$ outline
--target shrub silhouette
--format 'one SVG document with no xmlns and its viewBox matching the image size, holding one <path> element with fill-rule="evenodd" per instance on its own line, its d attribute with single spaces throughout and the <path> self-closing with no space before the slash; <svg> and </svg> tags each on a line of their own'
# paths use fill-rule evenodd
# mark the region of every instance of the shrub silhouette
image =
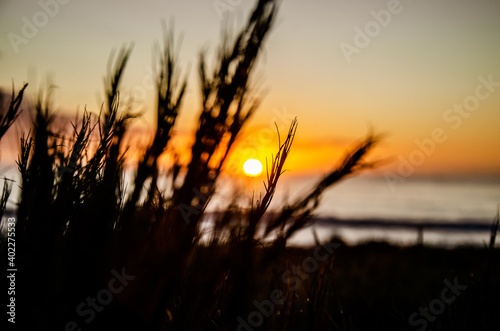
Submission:
<svg viewBox="0 0 500 331">
<path fill-rule="evenodd" d="M 259 100 L 249 95 L 249 81 L 266 38 L 276 18 L 279 1 L 259 0 L 245 27 L 231 44 L 227 38 L 220 47 L 215 70 L 209 73 L 205 54 L 200 55 L 199 71 L 202 105 L 189 163 L 185 168 L 177 163 L 171 167 L 171 190 L 159 189 L 159 159 L 168 149 L 187 86 L 187 78 L 180 79 L 172 33 L 166 33 L 163 48 L 157 52 L 156 101 L 156 126 L 153 140 L 138 162 L 130 195 L 124 191 L 124 162 L 126 155 L 124 140 L 129 124 L 138 115 L 127 112 L 120 102 L 120 84 L 132 47 L 125 47 L 112 56 L 105 81 L 105 101 L 97 117 L 86 111 L 74 125 L 71 138 L 57 133 L 50 107 L 50 91 L 37 97 L 33 129 L 21 138 L 21 148 L 17 163 L 21 178 L 21 193 L 18 200 L 16 232 L 18 276 L 18 321 L 21 326 L 45 330 L 61 328 L 74 320 L 82 329 L 165 330 L 236 329 L 239 316 L 247 316 L 257 295 L 266 291 L 261 282 L 277 285 L 279 274 L 273 267 L 285 256 L 287 240 L 310 221 L 325 189 L 348 176 L 374 165 L 363 160 L 376 144 L 378 137 L 371 134 L 349 152 L 339 166 L 326 175 L 310 192 L 276 213 L 267 212 L 296 134 L 297 120 L 292 121 L 284 142 L 279 142 L 277 152 L 268 165 L 264 194 L 245 210 L 232 205 L 215 216 L 213 233 L 209 242 L 201 242 L 201 229 L 206 207 L 214 193 L 225 162 L 242 129 L 259 105 Z M 89 296 L 95 296 L 113 276 L 110 270 L 124 270 L 134 278 L 122 292 L 115 294 L 111 304 L 88 321 L 75 310 Z M 12 100 L 1 121 L 0 139 L 18 115 L 26 84 Z M 296 307 L 292 298 L 284 308 L 290 319 L 282 325 L 292 325 Z M 10 184 L 5 184 L 1 202 L 2 214 L 10 192 Z M 317 295 L 321 297 L 325 289 L 319 278 L 314 278 Z M 273 316 L 265 325 L 271 329 L 277 322 Z"/>
</svg>

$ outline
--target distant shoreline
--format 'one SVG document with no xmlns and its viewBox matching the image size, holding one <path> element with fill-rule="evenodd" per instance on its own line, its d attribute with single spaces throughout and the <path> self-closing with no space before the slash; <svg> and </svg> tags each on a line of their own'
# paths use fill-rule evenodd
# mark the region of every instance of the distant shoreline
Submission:
<svg viewBox="0 0 500 331">
<path fill-rule="evenodd" d="M 310 222 L 304 229 L 313 225 L 328 226 L 334 226 L 356 228 L 402 229 L 417 230 L 421 229 L 430 230 L 437 230 L 450 231 L 448 230 L 491 232 L 493 218 L 490 220 L 483 218 L 474 219 L 470 218 L 466 218 L 453 220 L 424 218 L 426 219 L 396 219 L 371 217 L 369 218 L 345 218 L 322 216 L 312 217 Z M 219 212 L 206 212 L 206 220 L 212 219 Z M 272 213 L 268 213 L 264 220 L 264 224 L 267 218 L 271 217 Z"/>
<path fill-rule="evenodd" d="M 477 231 L 491 232 L 491 229 L 493 220 L 489 221 L 482 219 L 473 220 L 475 219 L 443 220 L 432 220 L 428 219 L 422 220 L 413 220 L 413 219 L 393 221 L 393 220 L 375 218 L 351 219 L 345 219 L 330 217 L 319 217 L 313 219 L 314 224 L 330 226 L 332 225 L 346 227 L 358 228 L 407 229 L 412 229 L 416 230 L 421 229 L 450 231 L 448 230 Z"/>
</svg>

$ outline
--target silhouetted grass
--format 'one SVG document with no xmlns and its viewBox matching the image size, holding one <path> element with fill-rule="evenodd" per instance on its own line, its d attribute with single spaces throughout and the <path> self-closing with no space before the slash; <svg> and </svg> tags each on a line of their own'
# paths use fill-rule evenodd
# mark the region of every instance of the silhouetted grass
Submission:
<svg viewBox="0 0 500 331">
<path fill-rule="evenodd" d="M 6 110 L 2 109 L 2 114 L 0 114 L 0 139 L 1 139 L 17 118 L 22 110 L 20 108 L 21 104 L 24 94 L 25 89 L 27 88 L 28 84 L 26 83 L 19 91 L 16 95 L 14 91 L 14 87 L 13 85 L 12 97 Z M 0 100 L 0 104 L 1 102 L 3 108 L 4 100 Z"/>
<path fill-rule="evenodd" d="M 363 284 L 370 290 L 375 280 L 367 268 L 379 266 L 377 259 L 384 258 L 385 248 L 378 247 L 373 254 L 381 254 L 351 270 L 350 263 L 359 263 L 356 249 L 340 248 L 353 258 L 338 265 L 333 258 L 338 254 L 331 252 L 301 279 L 301 285 L 296 287 L 283 280 L 283 274 L 315 255 L 313 250 L 288 248 L 286 244 L 290 237 L 309 223 L 324 191 L 346 177 L 372 167 L 365 157 L 377 144 L 379 137 L 370 134 L 347 154 L 337 167 L 323 177 L 310 192 L 277 212 L 270 214 L 268 210 L 294 140 L 298 122 L 293 120 L 283 143 L 278 131 L 278 150 L 266 165 L 267 175 L 263 195 L 257 194 L 247 209 L 238 208 L 236 200 L 216 216 L 213 231 L 206 242 L 202 240 L 201 224 L 206 216 L 205 209 L 215 192 L 224 164 L 243 127 L 258 107 L 259 99 L 249 93 L 249 84 L 256 61 L 276 17 L 278 1 L 259 0 L 245 27 L 232 42 L 226 38 L 220 48 L 214 70 L 209 72 L 204 54 L 200 56 L 199 71 L 202 101 L 189 163 L 184 166 L 176 162 L 168 173 L 159 172 L 159 159 L 168 150 L 187 86 L 187 80 L 180 77 L 172 33 L 165 33 L 163 48 L 157 48 L 156 103 L 156 124 L 153 139 L 138 162 L 129 195 L 124 190 L 124 164 L 127 148 L 123 143 L 129 126 L 137 115 L 129 113 L 127 106 L 120 103 L 120 85 L 132 48 L 124 47 L 111 55 L 104 83 L 105 101 L 97 117 L 86 111 L 72 126 L 73 136 L 58 135 L 50 105 L 50 91 L 38 97 L 32 129 L 22 137 L 17 163 L 21 178 L 16 221 L 18 325 L 25 329 L 48 330 L 64 329 L 72 320 L 84 330 L 236 330 L 255 308 L 254 301 L 266 300 L 273 290 L 279 289 L 286 297 L 261 324 L 261 330 L 344 330 L 364 328 L 367 324 L 363 317 L 369 304 L 354 288 L 345 293 L 347 288 Z M 109 286 L 112 269 L 135 277 L 91 318 L 77 308 Z M 12 100 L 2 120 L 2 135 L 18 116 L 25 86 Z M 161 175 L 170 175 L 171 187 L 163 190 L 157 185 Z M 0 205 L 3 214 L 11 187 L 5 183 Z M 410 305 L 400 310 L 405 313 L 414 306 Z M 359 277 L 359 283 L 348 277 Z"/>
</svg>

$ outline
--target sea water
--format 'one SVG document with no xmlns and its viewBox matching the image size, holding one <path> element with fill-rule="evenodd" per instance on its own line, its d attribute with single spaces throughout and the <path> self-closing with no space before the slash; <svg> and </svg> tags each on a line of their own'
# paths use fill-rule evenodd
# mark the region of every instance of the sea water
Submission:
<svg viewBox="0 0 500 331">
<path fill-rule="evenodd" d="M 402 221 L 408 222 L 471 223 L 491 223 L 495 217 L 500 203 L 500 178 L 471 177 L 453 178 L 428 177 L 424 178 L 408 178 L 394 186 L 381 177 L 361 176 L 346 179 L 325 191 L 316 212 L 317 217 L 332 217 L 354 221 L 368 219 L 374 219 L 387 222 Z M 336 234 L 348 242 L 358 242 L 368 240 L 385 240 L 405 244 L 416 243 L 417 232 L 412 230 L 376 229 L 366 229 L 332 226 L 330 227 L 322 223 L 322 225 L 304 230 L 293 239 L 299 243 L 311 243 L 313 228 L 319 236 L 325 238 Z M 452 231 L 424 231 L 424 243 L 446 245 L 469 244 L 481 245 L 489 241 L 490 235 L 489 231 L 466 231 L 458 230 Z M 277 191 L 277 196 L 281 196 L 281 200 L 288 196 L 287 201 L 291 202 L 307 193 L 320 178 L 304 177 L 287 180 Z"/>
<path fill-rule="evenodd" d="M 375 220 L 380 223 L 389 222 L 456 224 L 491 224 L 496 216 L 500 202 L 500 178 L 472 177 L 410 177 L 395 185 L 390 183 L 384 177 L 368 176 L 364 175 L 345 179 L 327 189 L 321 197 L 319 205 L 314 214 L 315 218 L 333 218 L 355 222 L 361 220 Z M 332 225 L 327 222 L 313 222 L 311 226 L 298 232 L 290 241 L 295 244 L 314 244 L 313 230 L 321 240 L 327 240 L 333 236 L 339 236 L 350 244 L 370 240 L 384 240 L 400 244 L 411 245 L 417 242 L 418 233 L 416 228 L 399 229 L 383 227 L 368 228 Z M 489 243 L 490 235 L 489 229 L 483 231 L 458 229 L 424 229 L 423 235 L 425 244 L 452 246 L 464 244 L 483 245 Z M 284 175 L 278 184 L 270 210 L 277 210 L 285 204 L 290 204 L 307 195 L 322 177 L 316 176 L 290 176 Z M 237 194 L 245 196 L 248 205 L 252 198 L 257 201 L 264 190 L 261 178 L 257 178 L 241 186 Z M 217 210 L 233 199 L 235 193 L 228 189 L 221 189 L 208 210 Z"/>
</svg>

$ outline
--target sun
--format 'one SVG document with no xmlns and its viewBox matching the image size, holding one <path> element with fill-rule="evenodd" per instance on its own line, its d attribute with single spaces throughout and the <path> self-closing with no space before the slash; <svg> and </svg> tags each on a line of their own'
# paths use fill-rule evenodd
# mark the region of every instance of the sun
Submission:
<svg viewBox="0 0 500 331">
<path fill-rule="evenodd" d="M 247 176 L 258 176 L 262 171 L 262 164 L 259 160 L 255 159 L 249 159 L 244 163 L 243 168 L 244 171 Z"/>
</svg>

